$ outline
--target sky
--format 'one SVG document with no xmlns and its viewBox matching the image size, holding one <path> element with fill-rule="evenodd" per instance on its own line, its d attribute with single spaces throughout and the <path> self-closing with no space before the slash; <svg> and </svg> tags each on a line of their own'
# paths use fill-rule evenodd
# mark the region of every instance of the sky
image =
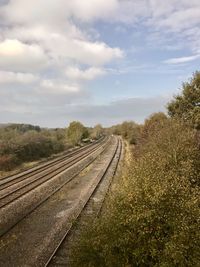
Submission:
<svg viewBox="0 0 200 267">
<path fill-rule="evenodd" d="M 98 123 L 108 126 L 127 120 L 133 120 L 141 124 L 147 116 L 155 112 L 166 111 L 166 105 L 173 96 L 181 92 L 182 82 L 188 80 L 196 70 L 199 70 L 200 56 L 200 0 L 194 0 L 83 0 L 8 0 L 0 0 L 0 123 L 29 123 L 46 127 L 66 127 L 70 121 L 78 120 L 88 126 L 92 126 Z"/>
</svg>

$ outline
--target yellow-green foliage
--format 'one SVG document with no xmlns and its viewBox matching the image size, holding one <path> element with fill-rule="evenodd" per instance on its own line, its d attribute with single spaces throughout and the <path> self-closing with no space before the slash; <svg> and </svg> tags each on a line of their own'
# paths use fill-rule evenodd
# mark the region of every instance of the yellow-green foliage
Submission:
<svg viewBox="0 0 200 267">
<path fill-rule="evenodd" d="M 86 127 L 81 123 L 77 121 L 74 121 L 70 123 L 68 128 L 67 129 L 67 138 L 69 141 L 73 146 L 78 144 L 79 143 L 80 143 L 83 138 L 87 138 L 88 136 L 88 131 Z"/>
<path fill-rule="evenodd" d="M 131 144 L 136 144 L 137 142 L 137 141 L 140 131 L 141 126 L 132 121 L 125 121 L 121 124 L 115 125 L 109 128 L 108 131 L 113 134 L 118 135 L 120 135 L 125 139 Z"/>
<path fill-rule="evenodd" d="M 0 129 L 0 171 L 8 171 L 25 162 L 37 160 L 43 157 L 47 157 L 55 153 L 62 152 L 65 148 L 65 130 L 61 129 L 52 130 L 48 129 L 41 129 L 37 126 L 28 125 L 22 124 L 14 124 Z"/>
<path fill-rule="evenodd" d="M 95 139 L 97 139 L 101 137 L 101 134 L 102 136 L 104 131 L 103 128 L 101 124 L 96 124 L 98 125 L 95 125 L 91 132 L 91 137 Z"/>
<path fill-rule="evenodd" d="M 139 158 L 133 160 L 130 167 L 126 171 L 121 179 L 121 181 L 111 197 L 103 214 L 90 229 L 87 228 L 82 235 L 80 242 L 76 245 L 73 252 L 74 266 L 89 267 L 99 267 L 103 266 L 112 267 L 148 266 L 163 267 L 183 266 L 194 267 L 200 266 L 200 232 L 199 193 L 198 178 L 200 165 L 199 158 L 199 149 L 197 146 L 195 137 L 196 132 L 190 129 L 173 120 L 165 120 L 160 130 L 148 137 L 148 139 L 141 152 Z"/>
<path fill-rule="evenodd" d="M 179 118 L 188 123 L 193 127 L 200 130 L 200 72 L 198 71 L 194 73 L 192 78 L 187 82 L 183 83 L 183 89 L 181 94 L 174 97 L 174 98 L 168 105 L 168 112 L 170 116 Z"/>
</svg>

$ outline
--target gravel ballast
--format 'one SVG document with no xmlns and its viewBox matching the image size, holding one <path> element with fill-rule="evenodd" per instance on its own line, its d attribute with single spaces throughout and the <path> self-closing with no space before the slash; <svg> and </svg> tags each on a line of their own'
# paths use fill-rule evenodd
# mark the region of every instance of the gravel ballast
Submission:
<svg viewBox="0 0 200 267">
<path fill-rule="evenodd" d="M 70 182 L 62 187 L 59 191 L 54 194 L 38 207 L 30 214 L 21 221 L 1 238 L 0 245 L 0 258 L 1 260 L 0 265 L 5 267 L 18 266 L 43 266 L 49 256 L 62 237 L 67 228 L 69 228 L 74 221 L 75 215 L 84 204 L 85 200 L 96 185 L 99 173 L 104 169 L 116 146 L 116 139 L 113 138 L 112 142 L 105 152 L 96 158 L 96 160 Z"/>
</svg>

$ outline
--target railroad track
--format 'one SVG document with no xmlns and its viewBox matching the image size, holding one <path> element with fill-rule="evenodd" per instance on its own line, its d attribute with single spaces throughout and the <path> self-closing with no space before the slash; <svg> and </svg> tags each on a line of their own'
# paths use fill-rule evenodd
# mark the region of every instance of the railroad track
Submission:
<svg viewBox="0 0 200 267">
<path fill-rule="evenodd" d="M 61 168 L 53 167 L 55 172 L 52 172 L 52 166 L 48 170 L 48 174 L 46 175 L 43 174 L 41 179 L 38 178 L 38 174 L 31 176 L 26 179 L 21 183 L 16 180 L 16 184 L 11 185 L 11 187 L 4 189 L 0 190 L 0 208 L 0 237 L 4 235 L 8 232 L 26 216 L 30 214 L 39 206 L 50 198 L 54 194 L 59 191 L 62 187 L 71 181 L 84 169 L 88 166 L 106 149 L 107 145 L 111 142 L 111 138 L 106 138 L 91 146 L 87 147 L 87 151 L 81 149 L 81 157 L 79 153 L 75 153 L 75 156 L 71 156 L 70 158 L 66 159 L 68 163 L 62 161 Z M 54 162 L 56 166 L 58 161 Z M 25 178 L 24 173 L 22 178 Z M 67 175 L 64 173 L 68 171 Z M 80 162 L 80 164 L 76 164 Z"/>
<path fill-rule="evenodd" d="M 39 165 L 28 169 L 21 172 L 19 172 L 9 176 L 3 177 L 0 180 L 0 191 L 6 188 L 10 185 L 14 184 L 15 182 L 20 181 L 40 172 L 49 168 L 50 167 L 55 165 L 63 161 L 68 158 L 78 154 L 82 151 L 83 151 L 101 142 L 101 141 L 106 138 L 104 137 L 98 140 L 93 143 L 76 150 L 72 152 L 68 152 L 64 155 L 61 156 L 42 164 L 39 164 Z"/>
<path fill-rule="evenodd" d="M 95 144 L 90 145 L 83 149 L 78 150 L 60 158 L 33 169 L 24 173 L 12 176 L 0 181 L 0 209 L 11 203 L 15 200 L 53 178 L 54 177 L 59 174 L 66 170 L 81 160 L 87 157 L 100 148 L 108 141 L 107 139 L 100 142 L 96 142 Z"/>
<path fill-rule="evenodd" d="M 112 173 L 112 177 L 115 175 L 121 155 L 122 147 L 122 143 L 121 139 L 118 139 L 116 148 L 111 158 L 107 164 L 106 168 L 100 172 L 97 178 L 97 183 L 85 201 L 82 206 L 76 214 L 74 220 L 78 221 L 82 214 L 90 203 L 92 198 L 95 198 L 98 193 L 98 190 L 107 174 L 110 168 L 114 161 L 115 160 L 116 160 L 114 168 L 114 170 Z M 67 239 L 69 235 L 73 229 L 73 224 L 71 224 L 69 228 L 68 228 L 57 246 L 49 258 L 44 266 L 46 267 L 59 266 L 67 266 L 68 256 L 65 252 Z M 111 178 L 108 183 L 108 184 L 104 197 L 99 205 L 97 210 L 96 212 L 96 216 L 98 216 L 102 208 L 103 204 L 111 183 L 112 179 L 113 178 Z"/>
</svg>

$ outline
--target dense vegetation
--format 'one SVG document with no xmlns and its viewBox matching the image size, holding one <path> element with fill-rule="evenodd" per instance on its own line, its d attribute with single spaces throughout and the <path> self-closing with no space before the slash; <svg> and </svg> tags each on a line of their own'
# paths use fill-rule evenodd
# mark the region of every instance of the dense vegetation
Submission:
<svg viewBox="0 0 200 267">
<path fill-rule="evenodd" d="M 40 129 L 40 127 L 36 126 L 20 124 L 13 124 L 6 127 L 0 128 L 0 170 L 10 170 L 24 162 L 32 161 L 37 160 L 44 157 L 47 157 L 54 153 L 57 153 L 65 149 L 65 135 L 63 129 L 56 130 L 52 130 Z"/>
<path fill-rule="evenodd" d="M 200 113 L 199 109 L 200 95 L 199 73 L 195 73 L 191 81 L 183 86 L 183 93 L 172 100 L 168 107 L 170 118 L 162 113 L 155 114 L 145 121 L 144 126 L 130 128 L 132 133 L 124 133 L 123 129 L 128 129 L 128 123 L 113 128 L 130 141 L 134 135 L 134 147 L 131 153 L 131 161 L 125 163 L 123 174 L 109 199 L 102 215 L 83 232 L 80 240 L 73 250 L 74 266 L 107 267 L 153 266 L 157 267 L 186 266 L 196 267 L 200 266 L 200 213 L 199 209 L 200 201 L 200 195 L 199 191 L 200 179 L 199 175 L 200 171 L 200 141 L 198 127 Z"/>
<path fill-rule="evenodd" d="M 80 144 L 83 139 L 91 136 L 98 139 L 103 132 L 103 128 L 99 125 L 90 130 L 90 134 L 88 129 L 79 122 L 71 122 L 68 128 L 64 129 L 42 129 L 38 126 L 36 126 L 25 124 L 13 124 L 7 125 L 0 127 L 0 171 L 8 171 L 13 169 L 18 166 L 22 163 L 37 160 L 41 158 L 44 158 L 56 153 L 61 152 L 70 147 L 75 145 Z"/>
<path fill-rule="evenodd" d="M 125 139 L 131 144 L 136 144 L 137 140 L 138 140 L 141 129 L 141 126 L 132 121 L 126 121 L 121 124 L 115 125 L 111 127 L 108 131 L 109 132 L 116 135 L 120 135 Z"/>
<path fill-rule="evenodd" d="M 180 119 L 189 124 L 193 127 L 200 130 L 200 72 L 196 72 L 193 76 L 189 82 L 187 82 L 183 83 L 183 89 L 182 94 L 176 96 L 173 101 L 170 102 L 168 106 L 169 115 L 176 118 Z"/>
<path fill-rule="evenodd" d="M 67 137 L 69 141 L 70 139 L 71 144 L 74 145 L 78 144 L 82 139 L 89 137 L 89 133 L 87 128 L 82 124 L 80 122 L 74 121 L 75 122 L 71 122 L 67 130 Z"/>
</svg>

